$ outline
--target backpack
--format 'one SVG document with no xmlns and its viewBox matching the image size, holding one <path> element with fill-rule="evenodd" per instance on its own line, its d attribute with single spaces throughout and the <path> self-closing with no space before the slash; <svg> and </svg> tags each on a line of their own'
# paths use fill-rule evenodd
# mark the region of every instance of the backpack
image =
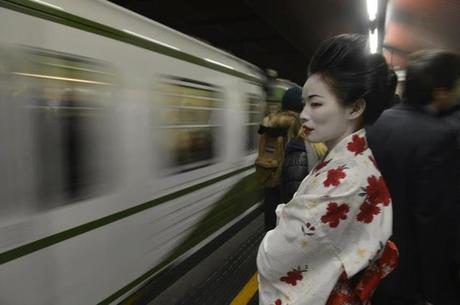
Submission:
<svg viewBox="0 0 460 305">
<path fill-rule="evenodd" d="M 287 112 L 281 112 L 273 114 L 266 118 L 260 127 L 258 132 L 261 136 L 260 137 L 258 149 L 258 155 L 255 162 L 255 173 L 258 184 L 265 187 L 273 187 L 278 186 L 281 182 L 282 163 L 284 159 L 285 149 L 289 139 L 288 135 L 291 127 L 296 120 L 298 120 L 298 115 Z"/>
</svg>

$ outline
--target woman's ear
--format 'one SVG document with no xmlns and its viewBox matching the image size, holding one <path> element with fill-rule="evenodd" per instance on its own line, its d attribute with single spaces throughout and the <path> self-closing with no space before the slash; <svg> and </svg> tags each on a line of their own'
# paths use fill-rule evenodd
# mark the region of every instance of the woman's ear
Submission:
<svg viewBox="0 0 460 305">
<path fill-rule="evenodd" d="M 363 115 L 366 105 L 366 103 L 364 99 L 362 97 L 354 102 L 348 107 L 347 118 L 351 120 L 358 118 Z"/>
</svg>

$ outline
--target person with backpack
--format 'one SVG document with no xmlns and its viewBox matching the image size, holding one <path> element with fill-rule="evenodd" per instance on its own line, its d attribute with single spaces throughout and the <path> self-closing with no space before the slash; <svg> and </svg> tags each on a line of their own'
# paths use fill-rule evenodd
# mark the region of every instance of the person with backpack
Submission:
<svg viewBox="0 0 460 305">
<path fill-rule="evenodd" d="M 259 141 L 258 156 L 255 163 L 256 171 L 256 178 L 259 184 L 264 187 L 264 207 L 265 227 L 266 231 L 273 229 L 276 224 L 276 219 L 275 210 L 277 205 L 281 203 L 281 181 L 282 167 L 287 143 L 298 134 L 300 127 L 299 113 L 303 110 L 303 106 L 301 95 L 302 89 L 298 86 L 294 86 L 287 90 L 283 96 L 280 111 L 270 114 L 264 118 L 258 132 L 261 136 Z"/>
</svg>

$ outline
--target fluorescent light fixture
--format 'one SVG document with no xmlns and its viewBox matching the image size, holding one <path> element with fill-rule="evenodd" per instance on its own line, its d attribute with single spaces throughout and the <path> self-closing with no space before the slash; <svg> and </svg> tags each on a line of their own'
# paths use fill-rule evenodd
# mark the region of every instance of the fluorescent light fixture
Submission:
<svg viewBox="0 0 460 305">
<path fill-rule="evenodd" d="M 180 49 L 176 47 L 160 41 L 154 39 L 137 33 L 127 30 L 123 30 L 124 32 L 140 38 L 147 40 L 152 42 L 163 46 L 169 48 L 179 51 L 180 51 Z"/>
<path fill-rule="evenodd" d="M 369 30 L 369 37 L 370 51 L 372 54 L 377 53 L 378 41 L 378 30 L 377 28 L 372 32 L 373 31 Z"/>
<path fill-rule="evenodd" d="M 395 72 L 398 78 L 398 82 L 405 81 L 406 71 L 404 70 L 400 70 L 396 69 Z"/>
<path fill-rule="evenodd" d="M 206 58 L 203 59 L 205 60 L 212 63 L 219 65 L 226 68 L 234 70 L 234 68 L 228 65 L 221 63 L 217 61 L 216 61 Z"/>
<path fill-rule="evenodd" d="M 63 10 L 63 8 L 59 6 L 45 2 L 46 1 L 36 0 L 31 0 L 31 1 L 47 6 L 55 9 L 62 10 Z"/>
<path fill-rule="evenodd" d="M 73 82 L 90 84 L 103 85 L 111 85 L 110 83 L 94 81 L 82 79 L 68 78 L 49 75 L 32 74 L 30 73 L 13 72 L 12 74 L 21 76 L 38 78 L 47 79 L 57 80 Z"/>
<path fill-rule="evenodd" d="M 370 21 L 374 21 L 376 19 L 378 8 L 378 0 L 367 0 L 367 8 L 369 19 Z"/>
</svg>

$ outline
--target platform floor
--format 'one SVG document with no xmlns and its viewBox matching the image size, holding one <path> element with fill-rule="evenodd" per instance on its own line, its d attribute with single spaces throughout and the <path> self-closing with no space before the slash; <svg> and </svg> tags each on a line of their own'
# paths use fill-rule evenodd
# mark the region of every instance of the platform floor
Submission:
<svg viewBox="0 0 460 305">
<path fill-rule="evenodd" d="M 149 305 L 258 305 L 257 287 L 256 258 L 258 247 L 265 233 L 262 214 L 239 232 L 200 263 L 160 295 L 150 302 Z"/>
</svg>

